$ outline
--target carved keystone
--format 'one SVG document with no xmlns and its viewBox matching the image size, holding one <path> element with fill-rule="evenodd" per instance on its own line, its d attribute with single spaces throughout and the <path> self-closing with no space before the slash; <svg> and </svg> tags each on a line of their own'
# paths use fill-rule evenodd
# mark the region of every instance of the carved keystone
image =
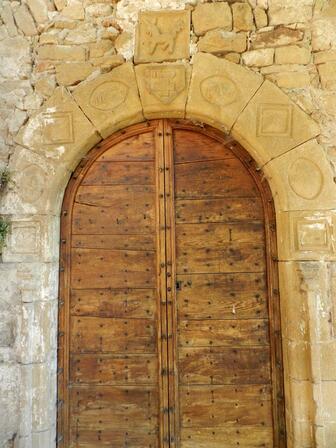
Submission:
<svg viewBox="0 0 336 448">
<path fill-rule="evenodd" d="M 181 64 L 145 64 L 136 66 L 135 70 L 145 117 L 147 118 L 168 117 L 180 118 L 185 116 L 185 109 L 191 70 L 189 65 Z"/>
<path fill-rule="evenodd" d="M 190 42 L 190 11 L 140 11 L 136 39 L 135 62 L 158 62 L 189 58 L 190 54 L 189 44 Z"/>
</svg>

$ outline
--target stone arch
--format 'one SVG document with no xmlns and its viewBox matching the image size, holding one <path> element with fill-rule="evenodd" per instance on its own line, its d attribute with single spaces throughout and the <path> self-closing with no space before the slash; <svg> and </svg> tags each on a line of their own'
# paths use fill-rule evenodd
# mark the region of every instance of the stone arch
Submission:
<svg viewBox="0 0 336 448">
<path fill-rule="evenodd" d="M 272 83 L 246 68 L 208 54 L 198 53 L 192 63 L 142 64 L 135 67 L 130 63 L 123 64 L 111 72 L 79 85 L 71 93 L 60 87 L 17 135 L 17 150 L 11 160 L 10 168 L 14 174 L 14 183 L 3 200 L 2 213 L 12 216 L 11 234 L 2 258 L 14 265 L 19 278 L 18 289 L 22 297 L 22 307 L 19 360 L 22 364 L 22 383 L 34 390 L 32 399 L 21 404 L 21 426 L 35 438 L 34 447 L 54 446 L 56 383 L 56 315 L 58 300 L 58 265 L 59 218 L 63 194 L 70 176 L 87 152 L 104 138 L 130 125 L 152 118 L 186 118 L 201 124 L 205 123 L 230 134 L 248 150 L 269 182 L 275 202 L 279 251 L 280 291 L 282 311 L 288 439 L 288 446 L 313 446 L 318 414 L 312 407 L 314 391 L 313 383 L 320 373 L 315 367 L 318 318 L 314 298 L 325 288 L 323 267 L 319 266 L 318 260 L 336 260 L 332 226 L 336 216 L 331 210 L 335 203 L 336 188 L 331 169 L 316 139 L 319 131 L 315 122 Z M 318 275 L 319 280 L 312 287 L 309 279 Z"/>
</svg>

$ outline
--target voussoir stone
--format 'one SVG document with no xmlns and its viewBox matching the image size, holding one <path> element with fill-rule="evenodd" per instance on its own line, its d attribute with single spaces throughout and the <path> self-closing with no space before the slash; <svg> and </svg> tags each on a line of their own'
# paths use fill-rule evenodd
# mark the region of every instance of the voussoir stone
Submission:
<svg viewBox="0 0 336 448">
<path fill-rule="evenodd" d="M 218 28 L 225 30 L 232 30 L 232 15 L 230 7 L 227 3 L 205 3 L 201 4 L 198 4 L 192 14 L 192 20 L 194 31 L 196 35 L 202 35 L 211 30 Z"/>
<path fill-rule="evenodd" d="M 136 76 L 145 118 L 160 118 L 169 117 L 182 118 L 184 117 L 191 71 L 190 65 L 181 63 L 171 64 L 142 64 L 135 67 Z"/>
<path fill-rule="evenodd" d="M 133 65 L 130 63 L 126 63 L 114 69 L 109 73 L 102 75 L 95 79 L 77 87 L 74 92 L 74 96 L 76 100 L 85 113 L 96 127 L 104 138 L 107 137 L 117 130 L 129 125 L 142 121 L 143 117 L 142 108 L 138 92 Z"/>
<path fill-rule="evenodd" d="M 26 126 L 21 130 L 16 138 L 16 142 L 41 154 L 49 158 L 59 161 L 67 162 L 71 164 L 73 160 L 77 160 L 89 149 L 100 140 L 98 133 L 71 96 L 65 88 L 59 87 L 53 94 L 38 113 L 31 117 Z"/>
<path fill-rule="evenodd" d="M 267 172 L 271 171 L 271 174 L 266 173 L 266 177 L 273 177 L 278 189 L 277 195 L 280 196 L 281 206 L 281 210 L 324 210 L 335 209 L 336 205 L 336 185 L 333 179 L 333 175 L 331 167 L 326 157 L 325 152 L 315 139 L 313 139 L 270 161 L 267 165 Z"/>
<path fill-rule="evenodd" d="M 188 101 L 187 106 L 187 118 L 196 119 L 211 124 L 220 129 L 230 129 L 238 116 L 262 83 L 262 77 L 259 75 L 237 64 L 221 59 L 209 54 L 200 53 L 195 56 Z"/>
<path fill-rule="evenodd" d="M 319 128 L 314 120 L 290 100 L 288 96 L 272 83 L 266 80 L 244 110 L 237 120 L 233 128 L 232 133 L 251 153 L 254 156 L 258 163 L 263 164 L 308 140 L 313 138 L 319 134 Z"/>
</svg>

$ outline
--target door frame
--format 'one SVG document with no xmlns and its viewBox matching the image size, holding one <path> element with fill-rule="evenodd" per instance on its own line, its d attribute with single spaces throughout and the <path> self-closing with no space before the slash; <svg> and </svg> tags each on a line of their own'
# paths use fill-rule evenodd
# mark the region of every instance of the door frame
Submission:
<svg viewBox="0 0 336 448">
<path fill-rule="evenodd" d="M 266 255 L 270 333 L 272 384 L 273 412 L 274 420 L 273 424 L 275 437 L 274 448 L 284 448 L 286 444 L 285 411 L 284 381 L 280 305 L 279 281 L 277 247 L 275 211 L 272 194 L 267 181 L 257 164 L 246 150 L 231 137 L 218 130 L 206 125 L 196 125 L 189 120 L 177 119 L 162 119 L 164 124 L 163 128 L 164 138 L 170 138 L 169 126 L 174 129 L 184 129 L 198 132 L 227 145 L 235 155 L 244 165 L 254 180 L 259 191 L 263 205 L 265 221 Z M 58 318 L 58 383 L 57 418 L 58 448 L 67 448 L 69 420 L 69 354 L 67 350 L 70 346 L 69 335 L 69 321 L 70 309 L 69 286 L 72 209 L 78 187 L 95 160 L 109 148 L 130 137 L 146 132 L 151 129 L 156 128 L 161 119 L 136 124 L 117 132 L 104 140 L 91 149 L 78 165 L 70 179 L 65 192 L 62 207 L 61 216 L 60 273 L 59 283 L 60 295 Z"/>
</svg>

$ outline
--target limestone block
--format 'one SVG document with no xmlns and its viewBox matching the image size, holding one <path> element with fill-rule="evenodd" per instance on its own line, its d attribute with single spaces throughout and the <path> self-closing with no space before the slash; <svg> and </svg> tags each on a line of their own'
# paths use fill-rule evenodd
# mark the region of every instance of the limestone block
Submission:
<svg viewBox="0 0 336 448">
<path fill-rule="evenodd" d="M 65 88 L 58 88 L 52 96 L 47 101 L 43 107 L 39 112 L 31 117 L 28 123 L 20 132 L 16 138 L 16 142 L 51 159 L 68 164 L 69 167 L 73 167 L 87 151 L 93 147 L 100 139 L 95 129 L 71 96 Z"/>
<path fill-rule="evenodd" d="M 4 443 L 16 432 L 19 424 L 19 396 L 20 370 L 18 364 L 2 362 L 0 365 L 0 382 L 1 386 L 0 403 L 0 425 L 1 433 L 0 440 L 5 437 Z"/>
<path fill-rule="evenodd" d="M 135 67 L 136 76 L 145 118 L 171 117 L 182 118 L 185 116 L 185 111 L 191 72 L 190 65 L 180 63 L 178 64 L 142 64 Z"/>
<path fill-rule="evenodd" d="M 56 70 L 56 79 L 59 85 L 69 86 L 78 84 L 81 81 L 87 78 L 95 69 L 90 63 L 85 62 L 81 63 L 64 63 L 57 65 Z"/>
<path fill-rule="evenodd" d="M 0 67 L 0 76 L 7 78 L 13 79 L 13 74 L 20 79 L 26 79 L 30 77 L 31 69 L 31 62 L 30 43 L 24 37 L 19 36 L 11 38 L 7 38 L 1 41 L 0 52 L 0 58 L 1 62 Z M 15 54 L 15 58 L 13 58 L 13 54 Z"/>
<path fill-rule="evenodd" d="M 310 75 L 308 71 L 285 71 L 283 72 L 276 73 L 267 76 L 267 80 L 268 79 L 273 82 L 277 85 L 282 88 L 289 89 L 295 89 L 307 87 L 311 86 L 311 79 Z"/>
<path fill-rule="evenodd" d="M 326 424 L 329 422 L 336 422 L 336 409 L 335 405 L 336 387 L 336 381 L 325 381 L 321 383 L 322 393 L 322 401 L 323 405 L 320 409 L 321 419 Z"/>
<path fill-rule="evenodd" d="M 319 350 L 321 354 L 321 379 L 324 381 L 336 381 L 336 340 L 319 344 Z"/>
<path fill-rule="evenodd" d="M 198 4 L 192 14 L 192 20 L 194 31 L 196 35 L 202 35 L 211 30 L 218 28 L 229 31 L 232 30 L 232 15 L 230 7 L 228 3 L 202 3 Z"/>
<path fill-rule="evenodd" d="M 314 0 L 298 0 L 294 2 L 290 0 L 273 0 L 270 2 L 268 14 L 270 19 L 270 24 L 275 25 L 290 24 L 300 22 L 305 22 L 310 21 L 312 17 L 313 8 Z"/>
<path fill-rule="evenodd" d="M 56 45 L 42 45 L 37 49 L 39 59 L 56 60 L 65 60 L 70 62 L 79 61 L 85 61 L 86 57 L 86 51 L 84 47 L 78 46 Z"/>
<path fill-rule="evenodd" d="M 312 385 L 310 381 L 291 381 L 292 396 L 296 398 L 292 400 L 292 405 L 293 419 L 294 423 L 299 422 L 311 422 L 312 418 L 314 414 L 314 403 L 312 395 Z M 296 431 L 294 427 L 294 432 L 301 432 L 301 427 Z M 302 436 L 296 440 L 302 440 Z"/>
<path fill-rule="evenodd" d="M 32 432 L 47 432 L 50 427 L 50 420 L 52 404 L 56 397 L 50 395 L 51 387 L 51 383 L 55 381 L 55 369 L 49 362 L 32 366 Z M 46 438 L 49 434 L 45 434 L 42 439 Z"/>
<path fill-rule="evenodd" d="M 54 92 L 56 87 L 56 84 L 55 77 L 49 75 L 49 76 L 41 78 L 38 79 L 35 84 L 35 91 L 40 95 L 41 95 L 46 98 L 50 97 Z"/>
<path fill-rule="evenodd" d="M 86 23 L 81 25 L 74 29 L 68 31 L 64 39 L 64 44 L 75 44 L 96 43 L 97 38 L 96 34 L 96 30 L 94 26 L 90 23 Z"/>
<path fill-rule="evenodd" d="M 277 186 L 276 199 L 282 210 L 327 210 L 336 208 L 336 185 L 334 181 L 333 172 L 323 149 L 315 140 L 311 140 L 291 150 L 269 162 L 265 168 L 265 172 L 270 182 Z"/>
<path fill-rule="evenodd" d="M 13 346 L 15 339 L 15 317 L 12 312 L 6 310 L 1 307 L 0 309 L 1 313 L 0 328 L 0 348 Z"/>
<path fill-rule="evenodd" d="M 335 245 L 336 235 L 336 213 L 331 211 L 321 211 L 315 210 L 311 212 L 305 211 L 279 212 L 277 216 L 278 236 L 278 256 L 281 261 L 290 260 L 329 260 L 336 259 L 336 249 Z"/>
<path fill-rule="evenodd" d="M 109 40 L 102 40 L 102 41 L 91 43 L 89 46 L 89 57 L 91 58 L 95 58 L 103 56 L 105 53 L 113 49 L 113 43 Z"/>
<path fill-rule="evenodd" d="M 27 0 L 27 3 L 32 14 L 36 22 L 40 24 L 48 21 L 48 11 L 47 2 L 44 0 Z"/>
<path fill-rule="evenodd" d="M 239 31 L 249 31 L 255 29 L 253 18 L 252 9 L 248 3 L 233 3 L 232 6 L 233 22 L 233 26 L 234 30 Z"/>
<path fill-rule="evenodd" d="M 106 72 L 111 71 L 111 69 L 116 67 L 119 66 L 125 62 L 125 61 L 122 55 L 103 55 L 105 56 L 90 59 L 91 64 L 95 67 L 100 67 L 102 72 Z"/>
<path fill-rule="evenodd" d="M 198 48 L 200 52 L 205 52 L 215 54 L 221 54 L 227 52 L 236 52 L 241 53 L 246 50 L 247 44 L 247 38 L 246 33 L 237 33 L 228 31 L 218 30 L 210 31 L 200 38 L 198 44 Z"/>
<path fill-rule="evenodd" d="M 302 40 L 304 36 L 303 31 L 286 27 L 280 26 L 273 29 L 274 30 L 260 32 L 253 35 L 251 41 L 252 49 L 264 48 L 269 47 L 276 47 L 288 45 L 295 43 Z"/>
<path fill-rule="evenodd" d="M 76 20 L 83 20 L 85 16 L 84 14 L 84 10 L 83 5 L 81 1 L 77 1 L 73 0 L 75 1 L 67 2 L 67 6 L 65 6 L 62 10 L 62 16 L 69 19 Z"/>
<path fill-rule="evenodd" d="M 319 64 L 328 62 L 332 61 L 336 61 L 336 50 L 325 50 L 327 51 L 322 51 L 315 53 L 314 54 L 314 62 L 315 64 Z"/>
<path fill-rule="evenodd" d="M 13 37 L 17 36 L 17 29 L 15 24 L 13 15 L 12 10 L 10 6 L 10 4 L 6 4 L 2 6 L 1 13 L 1 17 L 6 27 L 9 37 Z"/>
<path fill-rule="evenodd" d="M 187 106 L 187 118 L 196 119 L 226 130 L 231 128 L 237 117 L 262 83 L 262 78 L 258 75 L 238 65 L 211 55 L 199 53 L 195 56 L 189 96 Z"/>
<path fill-rule="evenodd" d="M 257 29 L 262 28 L 263 28 L 267 26 L 268 24 L 268 18 L 266 13 L 264 9 L 260 7 L 256 7 L 254 10 L 254 17 Z"/>
<path fill-rule="evenodd" d="M 240 53 L 236 53 L 232 52 L 233 53 L 229 53 L 225 54 L 224 58 L 231 62 L 238 64 L 240 63 L 241 54 Z"/>
<path fill-rule="evenodd" d="M 37 30 L 33 19 L 26 5 L 24 4 L 23 4 L 17 8 L 14 12 L 14 15 L 15 21 L 17 25 L 23 32 L 26 36 L 33 36 L 37 34 Z"/>
<path fill-rule="evenodd" d="M 74 97 L 80 106 L 105 139 L 107 137 L 117 130 L 129 125 L 142 121 L 143 119 L 142 109 L 138 93 L 134 71 L 132 64 L 126 63 L 116 68 L 110 73 L 102 75 L 98 78 L 85 84 L 78 86 L 74 92 Z"/>
<path fill-rule="evenodd" d="M 12 156 L 9 164 L 9 168 L 13 175 L 13 184 L 2 199 L 0 206 L 0 212 L 4 214 L 17 214 L 19 215 L 58 212 L 64 189 L 70 175 L 70 169 L 65 166 L 61 163 L 52 163 L 38 154 L 23 148 L 16 150 Z"/>
<path fill-rule="evenodd" d="M 336 61 L 332 61 L 334 62 L 328 62 L 317 66 L 321 81 L 322 87 L 326 89 L 332 89 L 332 90 L 336 89 Z"/>
<path fill-rule="evenodd" d="M 18 317 L 18 332 L 16 344 L 16 354 L 18 361 L 24 364 L 37 363 L 41 363 L 47 361 L 50 357 L 50 352 L 55 348 L 55 338 L 56 328 L 49 323 L 53 322 L 57 322 L 57 301 L 37 301 L 35 302 L 22 304 L 22 313 Z"/>
<path fill-rule="evenodd" d="M 111 4 L 97 3 L 97 4 L 93 4 L 86 6 L 85 11 L 88 17 L 100 17 L 112 15 L 113 11 Z"/>
<path fill-rule="evenodd" d="M 279 273 L 281 305 L 281 316 L 282 326 L 287 338 L 290 342 L 301 343 L 309 343 L 309 318 L 308 301 L 306 287 L 306 280 L 302 271 L 302 267 L 300 263 L 290 262 L 285 263 L 279 263 Z M 304 374 L 309 375 L 309 370 Z"/>
<path fill-rule="evenodd" d="M 305 342 L 291 342 L 291 340 L 288 344 L 288 373 L 290 378 L 296 380 L 302 381 L 306 381 L 311 380 L 311 366 L 310 347 L 309 343 Z"/>
<path fill-rule="evenodd" d="M 3 262 L 56 261 L 58 258 L 58 243 L 53 236 L 58 233 L 58 221 L 54 216 L 41 215 L 43 216 L 36 215 L 32 216 L 16 217 L 11 217 L 9 241 L 3 251 Z"/>
<path fill-rule="evenodd" d="M 319 129 L 316 123 L 296 105 L 278 88 L 268 81 L 265 81 L 262 86 L 239 117 L 233 129 L 233 136 L 245 146 L 258 163 L 263 164 L 308 140 L 319 134 Z"/>
<path fill-rule="evenodd" d="M 153 62 L 172 61 L 178 59 L 189 58 L 190 26 L 190 10 L 184 10 L 169 11 L 162 10 L 160 11 L 140 11 L 137 28 L 135 55 L 134 58 L 136 63 L 145 62 Z"/>
<path fill-rule="evenodd" d="M 242 55 L 242 60 L 245 65 L 253 67 L 262 67 L 272 65 L 274 60 L 274 49 L 268 48 L 266 49 L 254 50 L 246 52 Z"/>
<path fill-rule="evenodd" d="M 308 48 L 300 47 L 296 45 L 281 47 L 275 49 L 275 64 L 309 64 L 311 60 L 311 52 Z"/>
<path fill-rule="evenodd" d="M 58 293 L 58 282 L 59 262 L 49 262 L 45 263 L 37 262 L 24 262 L 17 263 L 3 264 L 0 273 L 0 278 L 2 286 L 2 298 L 13 306 L 19 300 L 23 303 L 30 303 L 37 300 L 49 301 L 56 300 Z"/>
</svg>

